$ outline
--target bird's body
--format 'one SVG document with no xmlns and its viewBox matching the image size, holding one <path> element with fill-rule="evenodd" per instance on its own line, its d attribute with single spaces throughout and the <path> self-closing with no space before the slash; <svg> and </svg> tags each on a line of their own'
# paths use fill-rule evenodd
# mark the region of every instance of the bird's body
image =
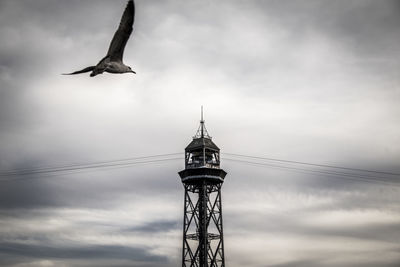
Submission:
<svg viewBox="0 0 400 267">
<path fill-rule="evenodd" d="M 135 73 L 131 68 L 123 63 L 123 55 L 125 47 L 133 29 L 133 25 L 135 13 L 135 8 L 133 0 L 129 0 L 126 8 L 122 16 L 120 24 L 118 29 L 115 33 L 106 56 L 95 66 L 91 66 L 78 71 L 73 72 L 66 75 L 71 75 L 89 72 L 91 71 L 90 77 L 93 77 L 104 72 L 112 73 L 116 74 L 125 73 Z"/>
</svg>

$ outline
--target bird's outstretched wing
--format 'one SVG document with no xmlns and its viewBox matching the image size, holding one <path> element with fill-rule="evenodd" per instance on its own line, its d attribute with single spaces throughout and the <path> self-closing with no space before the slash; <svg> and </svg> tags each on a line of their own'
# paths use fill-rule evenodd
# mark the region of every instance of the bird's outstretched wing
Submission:
<svg viewBox="0 0 400 267">
<path fill-rule="evenodd" d="M 84 73 L 92 71 L 95 69 L 95 66 L 90 66 L 81 70 L 70 73 L 64 74 L 62 75 L 72 75 Z"/>
<path fill-rule="evenodd" d="M 118 61 L 122 62 L 123 55 L 126 44 L 132 32 L 135 13 L 135 6 L 133 0 L 129 0 L 126 8 L 122 16 L 121 21 L 119 27 L 114 36 L 112 40 L 108 51 L 107 56 L 109 56 L 111 61 Z"/>
</svg>

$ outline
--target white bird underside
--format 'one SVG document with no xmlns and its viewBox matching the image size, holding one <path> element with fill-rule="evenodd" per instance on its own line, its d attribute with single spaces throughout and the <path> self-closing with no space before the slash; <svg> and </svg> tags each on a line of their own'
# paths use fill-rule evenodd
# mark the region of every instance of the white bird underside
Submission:
<svg viewBox="0 0 400 267">
<path fill-rule="evenodd" d="M 115 33 L 111 42 L 106 56 L 95 66 L 90 66 L 81 70 L 70 73 L 65 75 L 72 75 L 84 73 L 89 72 L 93 72 L 89 76 L 93 77 L 104 72 L 113 73 L 135 73 L 131 68 L 123 63 L 123 58 L 124 50 L 128 41 L 133 30 L 133 26 L 135 13 L 135 6 L 133 0 L 129 0 L 121 19 L 119 27 Z"/>
</svg>

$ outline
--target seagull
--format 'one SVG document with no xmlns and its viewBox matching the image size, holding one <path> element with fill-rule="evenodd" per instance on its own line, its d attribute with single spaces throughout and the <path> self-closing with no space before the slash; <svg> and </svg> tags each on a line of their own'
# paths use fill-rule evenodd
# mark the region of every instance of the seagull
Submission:
<svg viewBox="0 0 400 267">
<path fill-rule="evenodd" d="M 90 66 L 81 70 L 70 73 L 63 75 L 72 75 L 84 73 L 92 71 L 91 72 L 90 76 L 93 77 L 104 72 L 112 73 L 117 74 L 128 73 L 132 73 L 137 74 L 131 68 L 123 63 L 123 55 L 125 47 L 132 32 L 135 13 L 135 6 L 133 0 L 129 0 L 126 8 L 122 16 L 121 21 L 119 27 L 115 33 L 111 42 L 106 56 L 95 66 Z"/>
</svg>

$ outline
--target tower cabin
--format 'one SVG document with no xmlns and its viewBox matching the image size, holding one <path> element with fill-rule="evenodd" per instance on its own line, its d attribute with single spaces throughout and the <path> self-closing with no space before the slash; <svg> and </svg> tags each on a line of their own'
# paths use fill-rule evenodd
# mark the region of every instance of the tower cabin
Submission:
<svg viewBox="0 0 400 267">
<path fill-rule="evenodd" d="M 220 169 L 220 150 L 215 143 L 214 143 L 205 126 L 205 122 L 202 115 L 199 127 L 192 141 L 185 149 L 185 169 L 179 173 L 183 183 L 187 183 L 191 184 L 196 183 L 201 179 L 206 179 L 210 183 L 221 183 L 226 175 L 226 172 Z"/>
</svg>

